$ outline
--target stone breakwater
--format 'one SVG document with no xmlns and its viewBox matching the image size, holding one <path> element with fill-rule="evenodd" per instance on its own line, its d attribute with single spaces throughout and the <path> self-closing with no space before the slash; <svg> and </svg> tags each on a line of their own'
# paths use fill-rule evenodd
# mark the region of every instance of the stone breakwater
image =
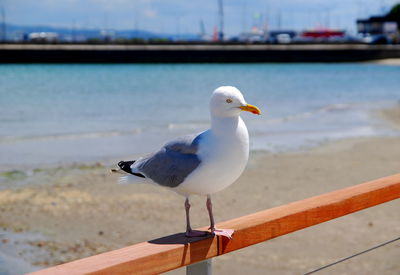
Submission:
<svg viewBox="0 0 400 275">
<path fill-rule="evenodd" d="M 301 45 L 295 44 L 281 45 L 259 44 L 156 44 L 130 45 L 100 45 L 78 44 L 57 44 L 53 45 L 41 44 L 1 44 L 0 49 L 0 63 L 246 63 L 269 62 L 353 62 L 386 59 L 391 58 L 400 58 L 400 45 L 374 45 L 352 44 L 307 44 Z"/>
</svg>

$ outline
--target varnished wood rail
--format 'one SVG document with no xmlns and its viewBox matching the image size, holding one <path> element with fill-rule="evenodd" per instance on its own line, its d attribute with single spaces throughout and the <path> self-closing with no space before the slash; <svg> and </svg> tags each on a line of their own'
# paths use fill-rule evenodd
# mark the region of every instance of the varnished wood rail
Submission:
<svg viewBox="0 0 400 275">
<path fill-rule="evenodd" d="M 217 227 L 224 228 L 231 228 L 235 230 L 233 241 L 225 238 L 211 236 L 204 238 L 188 239 L 181 233 L 126 247 L 35 272 L 31 275 L 54 275 L 63 274 L 67 275 L 80 274 L 157 274 L 178 268 L 211 258 L 274 238 L 370 207 L 400 198 L 400 174 L 391 176 L 364 183 L 284 205 L 220 223 Z"/>
</svg>

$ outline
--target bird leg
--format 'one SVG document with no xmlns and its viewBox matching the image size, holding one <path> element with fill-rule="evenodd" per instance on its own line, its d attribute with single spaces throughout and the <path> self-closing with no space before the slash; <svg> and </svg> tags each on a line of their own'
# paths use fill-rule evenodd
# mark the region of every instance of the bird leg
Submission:
<svg viewBox="0 0 400 275">
<path fill-rule="evenodd" d="M 186 220 L 186 231 L 185 236 L 188 237 L 199 237 L 207 235 L 208 232 L 202 231 L 192 230 L 190 223 L 189 211 L 191 206 L 187 197 L 185 201 Z"/>
<path fill-rule="evenodd" d="M 206 204 L 209 215 L 210 221 L 210 228 L 209 228 L 213 234 L 222 236 L 232 239 L 232 234 L 233 236 L 234 230 L 232 229 L 219 229 L 215 228 L 214 217 L 213 218 L 212 207 L 211 196 L 209 195 L 207 195 L 207 200 Z"/>
</svg>

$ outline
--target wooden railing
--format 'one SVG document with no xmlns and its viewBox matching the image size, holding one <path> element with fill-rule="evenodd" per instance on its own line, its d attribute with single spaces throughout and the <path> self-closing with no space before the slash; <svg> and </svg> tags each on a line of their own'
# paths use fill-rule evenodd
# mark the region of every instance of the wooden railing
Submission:
<svg viewBox="0 0 400 275">
<path fill-rule="evenodd" d="M 217 227 L 224 228 L 231 228 L 235 230 L 233 240 L 215 236 L 188 239 L 181 233 L 168 236 L 90 257 L 31 273 L 36 275 L 81 274 L 157 274 L 189 265 L 196 263 L 280 236 L 373 206 L 396 199 L 400 198 L 400 174 L 394 175 L 339 190 L 284 205 L 220 223 Z"/>
</svg>

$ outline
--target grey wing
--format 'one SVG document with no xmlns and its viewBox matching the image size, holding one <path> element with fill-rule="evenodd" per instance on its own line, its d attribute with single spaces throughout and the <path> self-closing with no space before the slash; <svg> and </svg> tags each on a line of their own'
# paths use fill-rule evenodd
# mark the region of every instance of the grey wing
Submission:
<svg viewBox="0 0 400 275">
<path fill-rule="evenodd" d="M 171 187 L 175 187 L 182 183 L 188 175 L 196 169 L 201 162 L 197 154 L 200 139 L 202 138 L 202 134 L 197 135 L 192 135 L 183 137 L 167 143 L 161 150 L 149 156 L 137 160 L 134 165 L 137 170 L 138 171 L 162 186 Z"/>
</svg>

